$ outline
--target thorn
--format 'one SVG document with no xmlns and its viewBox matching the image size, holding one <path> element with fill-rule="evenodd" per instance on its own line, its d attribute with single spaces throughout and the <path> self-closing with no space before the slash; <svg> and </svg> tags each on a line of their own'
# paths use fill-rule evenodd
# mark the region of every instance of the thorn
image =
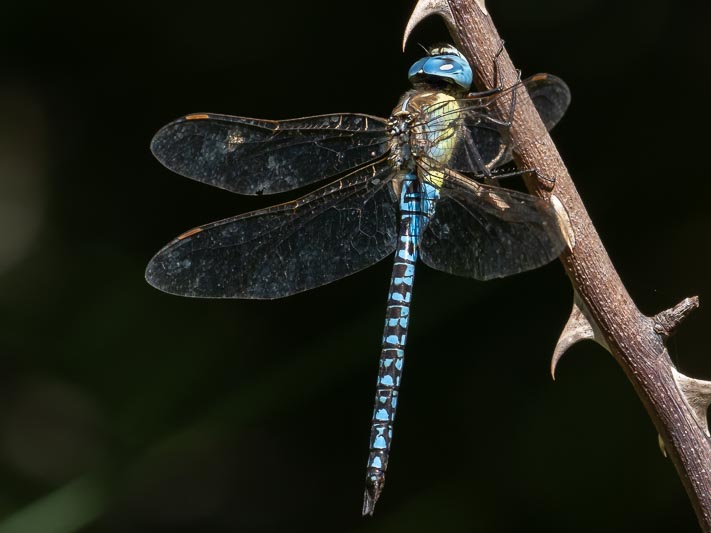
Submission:
<svg viewBox="0 0 711 533">
<path fill-rule="evenodd" d="M 682 393 L 696 421 L 703 430 L 707 436 L 710 436 L 707 419 L 707 414 L 708 408 L 711 403 L 711 382 L 691 378 L 679 372 L 672 366 L 672 374 L 679 389 Z"/>
<path fill-rule="evenodd" d="M 664 458 L 668 457 L 663 439 L 662 440 L 661 434 L 658 434 L 658 445 L 662 454 Z"/>
<path fill-rule="evenodd" d="M 666 340 L 672 335 L 678 327 L 693 311 L 699 307 L 699 297 L 696 296 L 685 299 L 672 308 L 662 311 L 653 317 L 654 323 L 654 331 Z"/>
<path fill-rule="evenodd" d="M 413 29 L 424 19 L 432 15 L 440 15 L 444 20 L 451 34 L 453 33 L 454 23 L 452 12 L 447 0 L 418 0 L 416 5 L 405 28 L 402 46 L 403 53 L 409 37 Z M 484 0 L 476 0 L 482 4 Z"/>
<path fill-rule="evenodd" d="M 564 237 L 569 250 L 573 249 L 575 245 L 575 236 L 568 213 L 562 202 L 555 195 L 551 195 L 550 198 L 551 203 L 557 216 L 559 227 Z"/>
<path fill-rule="evenodd" d="M 555 372 L 557 364 L 567 350 L 576 343 L 583 340 L 593 340 L 609 351 L 607 346 L 598 329 L 594 326 L 594 322 L 590 316 L 585 305 L 575 291 L 573 307 L 570 316 L 558 341 L 554 350 L 551 362 L 551 376 L 555 381 Z"/>
</svg>

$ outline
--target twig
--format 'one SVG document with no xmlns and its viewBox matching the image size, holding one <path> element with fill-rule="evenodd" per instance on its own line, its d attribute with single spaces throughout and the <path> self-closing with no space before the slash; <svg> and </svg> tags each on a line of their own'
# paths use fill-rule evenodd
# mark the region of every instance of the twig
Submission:
<svg viewBox="0 0 711 533">
<path fill-rule="evenodd" d="M 527 95 L 523 93 L 517 98 L 514 123 L 511 129 L 512 141 L 517 150 L 516 161 L 521 168 L 534 169 L 548 180 L 531 178 L 527 184 L 530 193 L 549 198 L 558 207 L 571 244 L 560 257 L 575 291 L 573 311 L 557 345 L 552 362 L 552 370 L 567 348 L 581 339 L 594 339 L 612 354 L 623 369 L 656 426 L 665 449 L 675 466 L 695 510 L 703 531 L 711 533 L 711 445 L 705 413 L 711 401 L 711 384 L 685 376 L 674 368 L 665 346 L 666 340 L 698 304 L 698 298 L 688 298 L 676 306 L 651 318 L 640 312 L 625 289 L 587 213 L 563 162 Z M 405 37 L 418 22 L 428 15 L 437 14 L 444 18 L 458 47 L 475 67 L 477 85 L 480 90 L 491 89 L 495 78 L 495 58 L 502 42 L 481 0 L 420 0 L 408 24 Z M 504 87 L 516 83 L 517 73 L 505 50 L 498 58 L 498 67 Z M 550 177 L 556 181 L 550 186 Z"/>
</svg>

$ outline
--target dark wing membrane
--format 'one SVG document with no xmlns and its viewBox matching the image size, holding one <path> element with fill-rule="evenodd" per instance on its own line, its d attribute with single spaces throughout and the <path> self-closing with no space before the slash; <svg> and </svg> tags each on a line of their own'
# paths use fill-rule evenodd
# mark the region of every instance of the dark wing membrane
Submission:
<svg viewBox="0 0 711 533">
<path fill-rule="evenodd" d="M 569 106 L 571 99 L 571 93 L 566 83 L 561 79 L 553 75 L 545 73 L 540 73 L 527 78 L 524 83 L 533 102 L 547 130 L 552 130 L 562 118 Z"/>
<path fill-rule="evenodd" d="M 388 138 L 385 121 L 381 118 L 360 114 L 333 114 L 279 121 L 273 121 L 213 114 L 193 114 L 177 120 L 163 127 L 152 139 L 151 149 L 156 158 L 169 169 L 186 177 L 241 194 L 271 194 L 295 189 L 355 168 L 380 157 L 386 152 Z"/>
<path fill-rule="evenodd" d="M 283 297 L 335 281 L 378 262 L 394 250 L 397 236 L 397 206 L 391 185 L 392 169 L 387 161 L 383 159 L 297 200 L 209 224 L 187 232 L 163 248 L 150 262 L 146 271 L 146 279 L 153 286 L 169 293 L 192 297 L 269 299 Z"/>
<path fill-rule="evenodd" d="M 503 277 L 540 267 L 557 257 L 563 249 L 564 241 L 554 209 L 549 202 L 537 197 L 511 190 L 485 185 L 460 176 L 455 178 L 450 176 L 444 181 L 434 214 L 423 234 L 420 251 L 422 260 L 431 267 L 452 274 L 483 280 Z"/>
<path fill-rule="evenodd" d="M 567 86 L 561 79 L 549 74 L 537 74 L 495 95 L 478 98 L 465 98 L 450 102 L 438 103 L 423 109 L 419 118 L 424 130 L 432 132 L 445 131 L 456 138 L 447 166 L 461 172 L 481 174 L 488 174 L 493 168 L 510 162 L 512 158 L 512 147 L 508 133 L 517 99 L 525 87 L 528 92 L 547 129 L 552 129 L 563 116 L 570 102 L 570 92 Z"/>
</svg>

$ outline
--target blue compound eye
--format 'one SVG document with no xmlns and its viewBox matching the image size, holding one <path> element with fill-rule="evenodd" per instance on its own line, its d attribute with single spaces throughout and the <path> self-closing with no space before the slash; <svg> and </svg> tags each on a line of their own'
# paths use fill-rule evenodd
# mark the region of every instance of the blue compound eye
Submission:
<svg viewBox="0 0 711 533">
<path fill-rule="evenodd" d="M 408 72 L 408 79 L 414 82 L 416 77 L 423 73 L 423 68 L 424 64 L 428 61 L 429 57 L 425 57 L 420 59 L 414 63 L 410 68 Z"/>
<path fill-rule="evenodd" d="M 464 90 L 469 90 L 473 80 L 473 72 L 467 61 L 460 55 L 450 53 L 446 54 L 441 54 L 423 58 L 414 63 L 410 69 L 408 75 L 409 79 L 416 85 L 421 83 L 435 85 L 442 82 L 452 84 Z"/>
</svg>

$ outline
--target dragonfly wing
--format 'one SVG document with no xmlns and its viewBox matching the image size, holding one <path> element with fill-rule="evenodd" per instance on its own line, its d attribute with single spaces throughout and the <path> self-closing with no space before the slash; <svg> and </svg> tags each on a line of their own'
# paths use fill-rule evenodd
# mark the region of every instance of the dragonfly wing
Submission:
<svg viewBox="0 0 711 533">
<path fill-rule="evenodd" d="M 530 97 L 548 131 L 552 130 L 563 117 L 569 106 L 571 99 L 571 93 L 566 83 L 561 79 L 553 75 L 545 73 L 540 73 L 527 78 L 524 82 Z"/>
<path fill-rule="evenodd" d="M 163 127 L 152 139 L 151 149 L 156 158 L 169 169 L 183 176 L 237 193 L 254 195 L 276 193 L 298 188 L 358 167 L 381 156 L 386 152 L 388 138 L 385 121 L 381 118 L 360 114 L 334 114 L 279 121 L 273 121 L 214 114 L 193 114 L 179 119 Z"/>
<path fill-rule="evenodd" d="M 170 243 L 155 255 L 147 267 L 146 278 L 151 285 L 168 293 L 194 297 L 267 299 L 283 297 L 322 285 L 352 274 L 381 260 L 395 249 L 397 236 L 397 204 L 391 190 L 392 167 L 384 159 L 356 171 L 333 183 L 297 200 L 209 224 L 187 232 Z"/>
<path fill-rule="evenodd" d="M 437 202 L 434 214 L 423 234 L 420 256 L 425 263 L 434 268 L 448 273 L 483 280 L 508 276 L 542 266 L 557 257 L 563 249 L 564 241 L 555 211 L 549 202 L 537 197 L 515 191 L 482 184 L 458 175 L 454 177 L 450 173 L 440 188 L 440 198 Z"/>
<path fill-rule="evenodd" d="M 563 116 L 570 102 L 570 92 L 567 86 L 561 79 L 549 74 L 537 74 L 501 92 L 490 96 L 458 99 L 453 101 L 445 101 L 426 107 L 421 111 L 419 122 L 423 124 L 421 131 L 427 132 L 431 139 L 441 139 L 454 138 L 453 148 L 446 166 L 461 172 L 483 174 L 512 160 L 512 144 L 510 139 L 508 122 L 512 121 L 517 97 L 526 88 L 547 129 L 552 129 Z"/>
</svg>

